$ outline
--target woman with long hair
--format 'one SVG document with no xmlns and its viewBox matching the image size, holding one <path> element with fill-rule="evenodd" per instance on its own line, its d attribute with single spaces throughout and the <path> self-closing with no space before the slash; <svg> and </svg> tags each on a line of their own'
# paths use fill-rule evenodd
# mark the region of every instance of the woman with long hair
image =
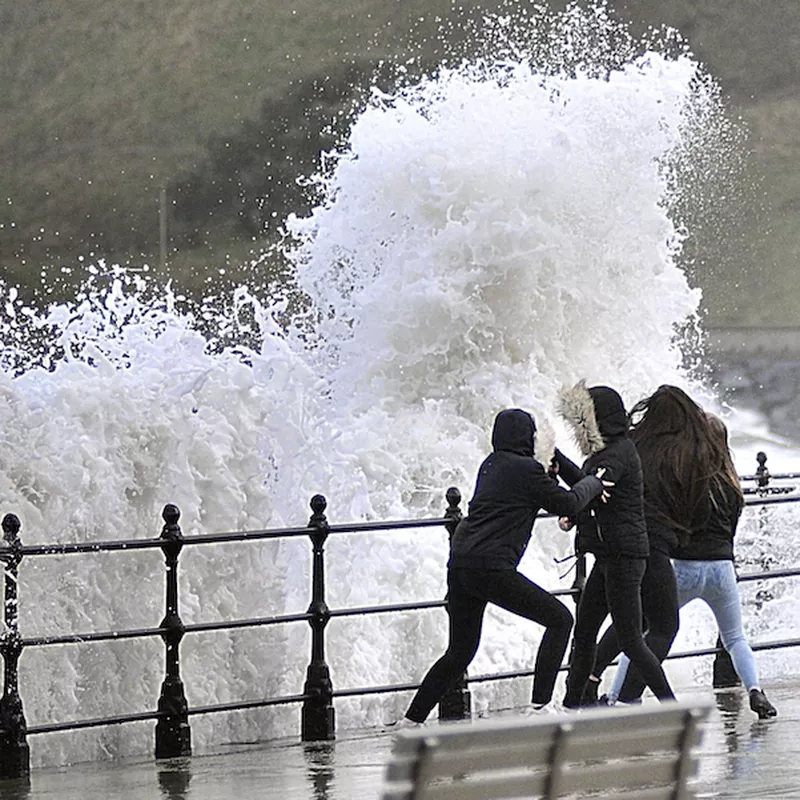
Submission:
<svg viewBox="0 0 800 800">
<path fill-rule="evenodd" d="M 706 441 L 711 451 L 706 491 L 694 508 L 687 535 L 682 536 L 674 555 L 673 564 L 677 583 L 679 608 L 696 599 L 702 599 L 711 609 L 716 619 L 723 646 L 730 656 L 735 670 L 747 690 L 751 709 L 762 719 L 777 716 L 777 711 L 761 688 L 754 654 L 744 634 L 740 598 L 734 565 L 734 538 L 744 503 L 744 499 L 729 447 L 727 428 L 720 418 L 706 413 Z M 632 669 L 626 676 L 628 665 L 624 658 L 618 670 L 612 695 L 617 689 L 621 700 L 639 697 L 645 687 Z"/>
</svg>

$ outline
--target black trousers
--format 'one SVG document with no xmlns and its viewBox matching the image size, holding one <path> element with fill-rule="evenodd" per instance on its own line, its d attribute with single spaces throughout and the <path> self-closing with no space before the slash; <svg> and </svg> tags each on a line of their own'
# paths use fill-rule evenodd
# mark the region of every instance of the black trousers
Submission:
<svg viewBox="0 0 800 800">
<path fill-rule="evenodd" d="M 679 627 L 678 595 L 675 574 L 670 558 L 666 553 L 653 549 L 648 560 L 641 587 L 642 607 L 646 631 L 644 640 L 659 662 L 663 662 L 669 652 Z M 622 650 L 615 626 L 611 624 L 599 642 L 593 672 L 598 678 Z M 618 699 L 623 702 L 632 702 L 640 697 L 646 685 L 636 669 L 630 668 L 627 674 Z"/>
<path fill-rule="evenodd" d="M 479 645 L 486 604 L 492 603 L 513 613 L 545 626 L 546 630 L 540 644 L 536 660 L 531 702 L 538 705 L 550 702 L 558 672 L 562 664 L 573 623 L 573 617 L 565 605 L 552 595 L 515 570 L 494 570 L 455 568 L 448 571 L 449 644 L 446 652 L 429 670 L 406 712 L 406 717 L 418 722 L 424 721 L 453 683 L 464 673 L 476 654 Z"/>
<path fill-rule="evenodd" d="M 592 568 L 578 606 L 575 625 L 573 650 L 567 682 L 567 693 L 563 704 L 569 707 L 580 706 L 585 685 L 594 666 L 599 630 L 609 613 L 615 627 L 621 650 L 626 653 L 644 681 L 659 699 L 675 699 L 659 660 L 649 648 L 643 639 L 641 586 L 647 559 L 616 556 L 598 558 Z"/>
</svg>

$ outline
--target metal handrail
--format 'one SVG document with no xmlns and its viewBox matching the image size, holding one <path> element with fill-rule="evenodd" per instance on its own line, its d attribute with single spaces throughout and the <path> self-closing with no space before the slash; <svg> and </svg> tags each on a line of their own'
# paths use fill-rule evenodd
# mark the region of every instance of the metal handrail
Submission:
<svg viewBox="0 0 800 800">
<path fill-rule="evenodd" d="M 190 716 L 295 703 L 303 703 L 303 739 L 333 738 L 332 700 L 336 698 L 414 690 L 420 684 L 410 683 L 333 690 L 324 657 L 324 629 L 330 619 L 365 615 L 402 612 L 447 607 L 444 599 L 333 609 L 328 608 L 324 598 L 323 545 L 329 535 L 386 532 L 406 529 L 445 528 L 452 534 L 460 517 L 460 494 L 454 488 L 447 491 L 448 510 L 443 517 L 413 520 L 372 521 L 329 525 L 324 514 L 326 500 L 319 495 L 311 500 L 313 513 L 307 526 L 183 536 L 177 524 L 180 513 L 175 505 L 164 507 L 165 526 L 160 538 L 32 545 L 22 545 L 13 527 L 7 528 L 8 515 L 3 521 L 6 544 L 0 546 L 0 560 L 6 561 L 6 631 L 0 635 L 0 648 L 4 658 L 8 688 L 9 664 L 13 664 L 12 701 L 16 685 L 16 662 L 24 647 L 111 641 L 158 636 L 163 638 L 168 652 L 168 671 L 157 710 L 26 727 L 21 712 L 12 707 L 10 716 L 0 714 L 0 777 L 5 776 L 5 725 L 19 723 L 24 745 L 24 735 L 90 728 L 146 720 L 157 720 L 157 757 L 191 754 L 187 724 Z M 15 618 L 8 624 L 9 609 L 16 613 L 16 569 L 23 557 L 131 551 L 161 548 L 167 561 L 167 614 L 159 627 L 24 638 L 19 636 Z M 182 624 L 177 612 L 177 565 L 180 549 L 189 546 L 299 537 L 310 536 L 313 546 L 312 602 L 306 612 L 255 618 Z M 177 649 L 184 634 L 293 623 L 308 622 L 312 629 L 312 659 L 303 693 L 293 695 L 188 708 L 178 672 Z M 769 481 L 800 478 L 800 473 L 769 474 L 765 467 L 766 455 L 759 453 L 759 472 L 741 477 L 742 481 L 755 481 L 759 486 L 747 490 L 746 506 L 776 505 L 800 500 L 794 486 L 774 487 Z M 800 566 L 738 575 L 740 582 L 800 576 Z M 468 684 L 533 675 L 533 669 L 466 677 L 456 692 L 464 693 Z M 669 659 L 721 654 L 720 646 L 670 654 Z M 752 644 L 754 651 L 799 646 L 800 639 Z M 553 595 L 576 595 L 581 591 L 579 580 L 571 588 L 554 590 Z M 553 514 L 541 513 L 541 518 L 553 518 Z M 8 691 L 1 701 L 7 703 Z"/>
<path fill-rule="evenodd" d="M 115 540 L 90 543 L 75 543 L 23 546 L 16 549 L 21 556 L 33 556 L 140 550 L 148 548 L 163 548 L 163 539 L 143 539 L 124 541 Z M 112 641 L 159 636 L 163 634 L 163 627 L 147 628 L 24 638 L 20 640 L 24 647 Z M 313 615 L 307 612 L 277 616 L 217 622 L 203 622 L 183 625 L 184 633 L 191 633 L 264 626 L 284 623 L 310 621 Z M 228 533 L 182 537 L 183 546 L 224 543 L 281 537 L 308 536 L 310 528 L 279 528 L 274 531 L 245 531 L 238 534 Z M 410 529 L 440 527 L 447 522 L 445 518 L 340 524 L 330 526 L 330 532 L 335 534 L 379 531 L 384 532 L 401 528 Z M 329 610 L 330 618 L 426 609 L 446 606 L 443 600 Z M 785 497 L 766 496 L 746 500 L 747 506 L 768 505 L 799 501 L 800 497 Z M 758 573 L 739 576 L 739 581 L 757 580 L 766 577 L 788 577 L 798 574 L 795 570 Z M 550 591 L 555 596 L 577 595 L 579 590 L 573 587 Z M 0 545 L 0 561 L 11 553 L 11 547 Z M 542 512 L 538 518 L 554 518 L 553 514 Z"/>
<path fill-rule="evenodd" d="M 94 542 L 53 543 L 38 545 L 22 545 L 17 551 L 23 556 L 41 556 L 83 554 L 120 551 L 131 551 L 163 548 L 163 539 L 156 538 L 147 539 L 105 540 Z M 184 546 L 240 542 L 308 536 L 310 528 L 306 526 L 264 530 L 235 531 L 207 534 L 182 536 L 181 541 Z M 448 522 L 446 517 L 420 519 L 359 522 L 330 524 L 327 531 L 330 535 L 374 532 L 387 532 L 404 529 L 419 529 L 440 527 Z M 800 496 L 775 497 L 765 493 L 756 497 L 748 496 L 745 500 L 746 505 L 765 505 L 799 501 Z M 0 561 L 12 554 L 11 546 L 0 544 Z M 800 473 L 788 473 L 784 475 L 772 475 L 771 479 L 800 477 Z M 538 519 L 554 518 L 553 513 L 539 512 Z M 740 480 L 755 480 L 755 476 L 741 476 Z M 796 487 L 781 487 L 781 491 L 794 491 Z M 753 489 L 752 493 L 758 493 L 759 489 Z"/>
<path fill-rule="evenodd" d="M 129 551 L 163 548 L 163 539 L 150 538 L 148 539 L 115 540 L 92 542 L 55 543 L 39 545 L 23 545 L 17 550 L 21 556 L 41 556 L 81 554 L 120 551 Z M 181 541 L 183 546 L 230 543 L 308 536 L 311 528 L 307 526 L 278 529 L 244 531 L 182 536 Z M 374 532 L 385 532 L 404 529 L 416 529 L 442 526 L 448 521 L 444 517 L 413 520 L 401 520 L 358 522 L 330 525 L 328 529 L 329 534 L 340 534 Z M 0 545 L 0 560 L 10 555 L 12 551 L 8 545 Z"/>
</svg>

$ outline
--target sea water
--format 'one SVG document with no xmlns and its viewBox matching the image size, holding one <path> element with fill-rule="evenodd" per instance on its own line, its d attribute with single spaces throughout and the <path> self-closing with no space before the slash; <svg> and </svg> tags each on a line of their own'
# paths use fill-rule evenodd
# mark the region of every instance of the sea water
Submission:
<svg viewBox="0 0 800 800">
<path fill-rule="evenodd" d="M 797 445 L 774 438 L 757 415 L 723 408 L 702 373 L 701 293 L 680 266 L 685 226 L 676 209 L 699 142 L 725 156 L 726 115 L 714 80 L 672 39 L 636 42 L 599 7 L 551 16 L 486 18 L 483 51 L 387 93 L 375 90 L 339 148 L 325 155 L 312 182 L 320 199 L 310 216 L 286 219 L 284 249 L 304 311 L 245 286 L 191 306 L 123 265 L 98 264 L 72 300 L 41 309 L 24 306 L 15 288 L 4 285 L 0 387 L 0 511 L 20 516 L 24 544 L 156 537 L 165 502 L 179 505 L 184 534 L 304 525 L 312 494 L 326 495 L 330 522 L 440 516 L 447 487 L 457 486 L 468 501 L 497 410 L 514 405 L 533 411 L 546 438 L 579 457 L 553 410 L 558 389 L 580 379 L 615 386 L 630 405 L 663 383 L 681 384 L 706 406 L 726 413 L 741 471 L 753 471 L 755 452 L 769 442 L 772 469 L 800 464 Z M 20 631 L 24 637 L 152 627 L 164 616 L 164 556 L 156 551 L 24 559 L 20 568 Z M 153 709 L 163 675 L 163 644 L 157 639 L 26 649 L 20 663 L 21 692 L 30 725 Z M 309 604 L 309 543 L 303 539 L 183 548 L 180 559 L 180 615 L 186 624 L 302 612 Z M 186 636 L 181 646 L 181 670 L 190 707 L 301 692 L 310 650 L 306 623 Z M 444 597 L 447 538 L 444 529 L 336 536 L 327 541 L 327 600 L 331 609 Z M 335 689 L 419 680 L 447 643 L 444 613 L 433 611 L 332 620 L 327 629 L 327 656 Z M 33 765 L 152 753 L 152 722 L 34 738 Z M 294 707 L 193 717 L 194 751 L 295 733 L 298 710 Z M 473 674 L 532 667 L 542 629 L 490 608 Z M 798 544 L 791 510 L 749 514 L 739 535 L 751 562 L 797 563 Z M 551 521 L 538 522 L 520 569 L 548 589 L 569 587 L 555 560 L 569 554 L 571 542 Z M 753 637 L 789 637 L 798 609 L 797 590 L 789 584 L 747 602 L 748 633 Z M 340 728 L 376 726 L 402 712 L 408 696 L 380 695 L 337 703 Z M 473 694 L 477 710 L 522 704 L 530 691 L 526 681 L 479 684 Z M 713 644 L 714 627 L 701 610 L 688 610 L 676 647 Z M 792 672 L 786 651 L 762 658 L 765 677 Z M 696 666 L 669 666 L 675 685 L 697 681 Z"/>
</svg>

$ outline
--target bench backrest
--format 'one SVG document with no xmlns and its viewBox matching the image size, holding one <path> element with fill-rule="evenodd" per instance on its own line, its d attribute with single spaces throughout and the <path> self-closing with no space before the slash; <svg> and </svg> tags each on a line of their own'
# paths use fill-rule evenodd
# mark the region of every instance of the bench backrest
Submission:
<svg viewBox="0 0 800 800">
<path fill-rule="evenodd" d="M 396 737 L 392 759 L 387 766 L 383 800 L 494 800 L 500 798 L 548 798 L 607 796 L 640 800 L 687 800 L 695 796 L 687 782 L 697 771 L 697 752 L 710 705 L 679 701 L 633 707 L 591 708 L 576 712 L 530 718 L 511 717 L 445 724 L 400 732 Z"/>
</svg>

